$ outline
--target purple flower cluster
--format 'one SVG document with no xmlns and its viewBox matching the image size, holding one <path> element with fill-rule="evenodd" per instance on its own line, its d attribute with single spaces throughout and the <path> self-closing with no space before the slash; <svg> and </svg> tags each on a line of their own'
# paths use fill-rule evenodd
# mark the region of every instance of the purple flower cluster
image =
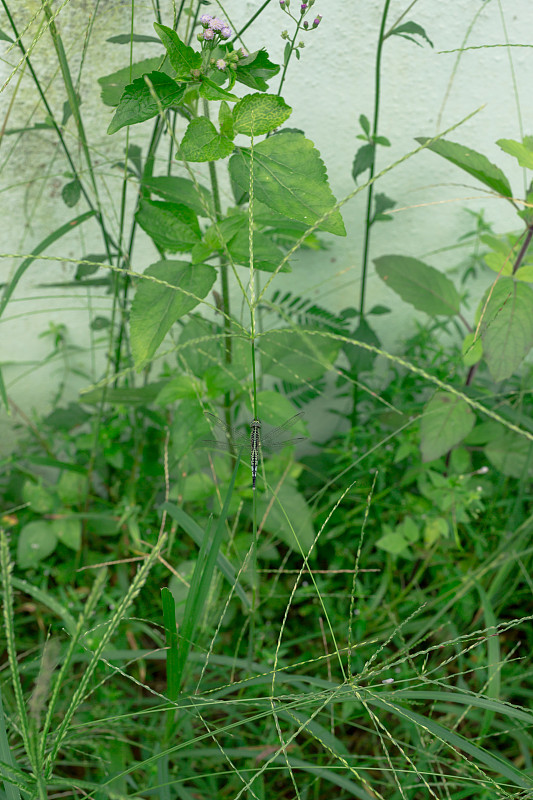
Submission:
<svg viewBox="0 0 533 800">
<path fill-rule="evenodd" d="M 200 22 L 204 28 L 203 36 L 204 40 L 212 40 L 218 34 L 222 39 L 229 39 L 232 34 L 231 28 L 223 21 L 217 18 L 207 14 L 205 14 L 200 17 Z"/>
</svg>

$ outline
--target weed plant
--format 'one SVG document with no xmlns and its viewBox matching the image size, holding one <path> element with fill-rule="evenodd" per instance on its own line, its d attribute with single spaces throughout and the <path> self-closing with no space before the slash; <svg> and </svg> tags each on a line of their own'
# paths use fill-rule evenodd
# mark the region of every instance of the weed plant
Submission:
<svg viewBox="0 0 533 800">
<path fill-rule="evenodd" d="M 527 357 L 533 345 L 533 186 L 517 198 L 505 173 L 482 154 L 457 142 L 461 120 L 431 137 L 421 135 L 411 153 L 378 170 L 390 141 L 380 133 L 382 53 L 392 35 L 429 48 L 434 44 L 407 7 L 391 22 L 390 0 L 383 1 L 374 72 L 374 113 L 359 115 L 359 145 L 353 154 L 354 189 L 340 201 L 334 197 L 319 150 L 290 120 L 292 109 L 282 95 L 288 70 L 312 62 L 312 40 L 324 29 L 318 0 L 277 2 L 285 48 L 282 65 L 270 60 L 269 43 L 252 53 L 245 47 L 248 28 L 261 25 L 268 0 L 247 20 L 229 20 L 222 6 L 194 0 L 154 7 L 154 31 L 138 33 L 133 3 L 130 31 L 113 30 L 108 42 L 126 48 L 123 68 L 99 77 L 102 105 L 97 120 L 87 118 L 80 88 L 86 50 L 103 8 L 90 9 L 85 39 L 74 54 L 61 35 L 67 4 L 43 0 L 33 14 L 2 0 L 9 102 L 2 130 L 7 161 L 26 136 L 54 137 L 65 177 L 60 194 L 68 217 L 18 262 L 0 298 L 0 317 L 12 308 L 26 271 L 61 259 L 72 274 L 54 289 L 84 297 L 92 314 L 89 345 L 82 360 L 62 322 L 47 330 L 51 363 L 62 364 L 52 412 L 32 418 L 12 401 L 9 381 L 0 380 L 1 396 L 19 438 L 2 465 L 1 560 L 4 628 L 0 710 L 0 797 L 7 798 L 290 798 L 479 799 L 533 797 L 531 686 L 532 369 Z M 432 151 L 516 210 L 519 231 L 497 236 L 478 211 L 470 234 L 450 247 L 456 265 L 448 275 L 408 253 L 371 257 L 375 224 L 390 222 L 396 202 L 379 190 L 379 178 L 421 150 Z M 359 302 L 334 313 L 319 302 L 283 287 L 283 273 L 303 268 L 307 251 L 326 252 L 329 236 L 346 236 L 343 207 L 360 192 L 365 196 Z M 239 427 L 250 418 L 280 429 L 282 445 L 273 455 L 257 450 L 257 483 L 253 488 L 248 454 L 239 446 Z M 389 289 L 423 315 L 392 353 L 379 340 L 379 318 L 391 313 Z M 295 460 L 292 438 L 303 438 L 317 398 L 326 399 L 343 424 L 328 440 L 310 441 Z M 102 132 L 105 108 L 113 110 L 106 132 L 125 142 L 122 161 L 102 166 L 88 131 Z M 10 112 L 20 98 L 22 78 L 31 78 L 37 109 L 23 129 L 9 127 Z M 525 171 L 533 169 L 533 136 L 497 142 Z M 72 232 L 90 231 L 91 246 L 66 259 L 58 249 Z M 367 308 L 366 290 L 372 264 L 384 285 L 384 303 Z M 46 40 L 54 81 L 34 68 L 34 53 Z M 157 256 L 145 268 L 136 244 L 143 231 Z M 229 442 L 211 445 L 213 414 L 229 432 Z M 121 178 L 118 206 L 109 202 L 110 174 Z M 85 383 L 78 400 L 68 394 L 73 375 Z M 135 48 L 150 45 L 154 56 L 139 60 Z"/>
</svg>

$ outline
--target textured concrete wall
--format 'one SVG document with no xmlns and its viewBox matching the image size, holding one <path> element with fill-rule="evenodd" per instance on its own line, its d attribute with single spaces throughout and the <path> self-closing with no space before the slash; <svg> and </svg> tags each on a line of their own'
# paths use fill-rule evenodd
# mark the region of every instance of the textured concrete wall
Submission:
<svg viewBox="0 0 533 800">
<path fill-rule="evenodd" d="M 415 146 L 414 137 L 442 131 L 483 105 L 483 109 L 448 137 L 483 151 L 510 175 L 517 195 L 524 195 L 524 175 L 494 143 L 500 137 L 518 138 L 533 131 L 531 92 L 533 81 L 533 5 L 530 0 L 455 0 L 449 3 L 427 0 L 416 3 L 406 18 L 421 24 L 436 47 L 419 47 L 399 37 L 388 38 L 383 51 L 380 132 L 391 140 L 392 148 L 380 148 L 378 169 L 395 161 Z M 359 114 L 373 115 L 375 51 L 383 3 L 316 0 L 313 10 L 324 15 L 319 30 L 306 36 L 301 60 L 293 62 L 282 94 L 294 110 L 289 124 L 303 129 L 320 151 L 327 166 L 332 188 L 339 199 L 352 191 L 351 166 L 358 143 Z M 41 284 L 70 279 L 74 267 L 64 260 L 103 251 L 97 226 L 90 222 L 46 251 L 60 260 L 34 262 L 19 285 L 1 323 L 0 354 L 10 394 L 27 409 L 47 407 L 62 376 L 61 358 L 44 367 L 35 368 L 50 351 L 50 337 L 38 338 L 50 322 L 66 324 L 70 342 L 85 348 L 89 317 L 108 308 L 108 299 L 101 290 L 93 290 L 91 298 L 68 290 L 43 288 Z M 398 201 L 393 222 L 374 227 L 372 256 L 394 251 L 421 257 L 444 270 L 458 261 L 454 254 L 427 255 L 453 245 L 473 224 L 465 209 L 486 209 L 486 216 L 500 232 L 517 226 L 508 204 L 485 195 L 474 181 L 427 151 L 404 163 L 380 180 L 376 188 Z M 130 30 L 131 1 L 55 0 L 53 5 L 72 71 L 83 100 L 82 111 L 110 230 L 117 233 L 121 172 L 112 165 L 122 157 L 126 131 L 109 138 L 105 133 L 112 111 L 101 103 L 97 78 L 128 64 L 128 47 L 106 43 L 107 37 Z M 53 132 L 38 130 L 23 136 L 6 135 L 0 148 L 2 215 L 0 249 L 3 254 L 26 254 L 53 229 L 85 210 L 83 202 L 68 210 L 59 197 L 69 171 Z M 292 275 L 279 277 L 278 288 L 308 292 L 334 310 L 358 303 L 364 204 L 363 193 L 343 207 L 349 235 L 344 240 L 331 238 L 327 253 L 301 255 Z M 59 116 L 66 97 L 49 33 L 43 30 L 40 1 L 11 3 L 11 8 L 51 106 Z M 0 41 L 0 75 L 8 83 L 0 97 L 2 120 L 9 111 L 7 130 L 43 122 L 45 115 L 27 68 L 12 75 L 21 53 Z M 274 0 L 243 38 L 249 50 L 265 45 L 274 61 L 281 62 L 284 44 L 280 32 L 293 26 Z M 228 19 L 238 29 L 263 3 L 249 0 L 228 0 L 222 12 L 214 2 L 203 9 Z M 89 361 L 86 349 L 68 356 L 88 377 L 69 378 L 69 392 L 99 377 L 104 359 L 102 336 L 92 334 L 102 341 L 96 362 Z M 384 343 L 393 349 L 400 332 L 409 326 L 413 311 L 404 305 L 404 314 L 380 322 Z M 152 244 L 140 232 L 133 268 L 141 271 L 155 259 Z M 135 2 L 135 32 L 152 33 L 152 4 Z M 369 280 L 369 302 L 401 304 L 372 273 Z M 64 132 L 79 165 L 86 169 L 72 119 Z M 130 142 L 146 146 L 150 123 L 130 129 Z M 7 281 L 22 260 L 2 258 L 0 280 Z M 157 45 L 135 44 L 134 60 L 159 54 Z M 392 0 L 387 27 L 391 26 L 409 4 Z M 172 3 L 161 0 L 164 23 L 171 24 Z M 497 46 L 508 42 L 525 46 L 508 49 Z M 3 14 L 0 29 L 12 33 Z M 460 54 L 447 52 L 464 46 L 471 48 Z M 132 191 L 128 206 L 130 212 L 135 199 Z"/>
</svg>

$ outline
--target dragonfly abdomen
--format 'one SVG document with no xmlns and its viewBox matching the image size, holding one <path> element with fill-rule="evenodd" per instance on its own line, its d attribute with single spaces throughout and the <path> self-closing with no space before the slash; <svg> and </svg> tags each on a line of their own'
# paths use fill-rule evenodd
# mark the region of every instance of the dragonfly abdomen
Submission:
<svg viewBox="0 0 533 800">
<path fill-rule="evenodd" d="M 255 490 L 257 473 L 259 458 L 259 451 L 261 444 L 260 440 L 261 434 L 261 422 L 255 418 L 250 425 L 251 466 L 252 474 L 252 489 Z"/>
</svg>

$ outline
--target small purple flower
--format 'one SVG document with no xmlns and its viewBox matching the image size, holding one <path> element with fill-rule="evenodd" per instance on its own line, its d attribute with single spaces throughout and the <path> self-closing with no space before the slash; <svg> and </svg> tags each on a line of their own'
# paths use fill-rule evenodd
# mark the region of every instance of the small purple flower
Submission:
<svg viewBox="0 0 533 800">
<path fill-rule="evenodd" d="M 282 8 L 286 7 L 285 6 L 285 0 L 279 0 L 279 3 Z"/>
<path fill-rule="evenodd" d="M 221 29 L 220 34 L 223 39 L 229 39 L 232 34 L 231 28 L 229 26 L 225 26 Z"/>
<path fill-rule="evenodd" d="M 215 34 L 213 30 L 210 28 L 208 28 L 204 30 L 203 35 L 204 40 L 211 40 L 213 39 Z"/>
<path fill-rule="evenodd" d="M 209 27 L 214 31 L 218 31 L 222 30 L 225 26 L 225 23 L 221 20 L 217 18 L 212 18 L 209 22 Z"/>
<path fill-rule="evenodd" d="M 322 17 L 322 15 L 317 15 L 313 22 L 313 26 L 311 27 L 316 28 L 320 24 Z"/>
<path fill-rule="evenodd" d="M 205 14 L 200 17 L 200 23 L 207 26 L 211 20 L 212 19 L 211 15 Z"/>
<path fill-rule="evenodd" d="M 307 2 L 306 4 L 305 2 L 301 4 L 300 9 L 302 13 L 306 11 L 308 7 Z"/>
<path fill-rule="evenodd" d="M 241 56 L 242 57 L 244 58 L 248 56 L 249 54 L 247 50 L 243 47 L 241 47 L 239 51 Z"/>
<path fill-rule="evenodd" d="M 216 61 L 216 67 L 220 70 L 225 70 L 227 65 L 225 60 L 221 58 Z"/>
</svg>

